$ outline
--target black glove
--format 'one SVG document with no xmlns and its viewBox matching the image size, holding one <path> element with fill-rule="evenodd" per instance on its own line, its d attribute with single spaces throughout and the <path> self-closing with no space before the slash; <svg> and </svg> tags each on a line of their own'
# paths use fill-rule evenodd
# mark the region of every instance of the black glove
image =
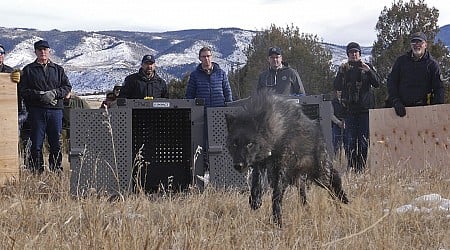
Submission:
<svg viewBox="0 0 450 250">
<path fill-rule="evenodd" d="M 406 111 L 405 107 L 401 101 L 399 100 L 395 100 L 393 104 L 396 114 L 400 117 L 404 117 L 406 115 Z"/>
<path fill-rule="evenodd" d="M 44 104 L 50 104 L 55 100 L 56 96 L 56 91 L 54 90 L 50 90 L 48 91 L 40 92 L 42 93 L 40 99 Z"/>
</svg>

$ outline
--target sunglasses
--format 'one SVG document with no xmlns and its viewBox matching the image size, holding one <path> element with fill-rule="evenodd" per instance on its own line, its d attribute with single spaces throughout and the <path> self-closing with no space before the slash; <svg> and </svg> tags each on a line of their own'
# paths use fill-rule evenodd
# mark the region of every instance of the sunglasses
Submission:
<svg viewBox="0 0 450 250">
<path fill-rule="evenodd" d="M 419 39 L 413 39 L 411 42 L 412 45 L 417 44 L 421 44 L 425 42 Z"/>
<path fill-rule="evenodd" d="M 0 55 L 4 55 L 6 53 L 4 51 L 0 51 Z"/>
</svg>

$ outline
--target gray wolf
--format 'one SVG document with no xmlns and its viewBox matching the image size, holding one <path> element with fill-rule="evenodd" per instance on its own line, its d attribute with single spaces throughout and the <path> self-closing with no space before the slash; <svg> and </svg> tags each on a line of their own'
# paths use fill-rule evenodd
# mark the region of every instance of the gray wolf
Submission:
<svg viewBox="0 0 450 250">
<path fill-rule="evenodd" d="M 300 105 L 282 96 L 275 95 L 270 92 L 263 91 L 249 99 L 242 111 L 235 115 L 225 114 L 228 128 L 227 148 L 234 162 L 234 168 L 240 172 L 244 172 L 251 168 L 250 205 L 254 211 L 262 205 L 262 176 L 266 171 L 270 186 L 273 190 L 272 197 L 272 214 L 275 223 L 281 227 L 282 223 L 281 211 L 283 195 L 289 185 L 296 185 L 299 189 L 300 196 L 303 204 L 306 204 L 306 183 L 312 182 L 326 189 L 332 197 L 338 199 L 345 204 L 349 202 L 345 193 L 342 189 L 341 179 L 338 172 L 333 168 L 332 163 L 326 149 L 325 142 L 318 122 L 310 119 L 303 113 Z"/>
</svg>

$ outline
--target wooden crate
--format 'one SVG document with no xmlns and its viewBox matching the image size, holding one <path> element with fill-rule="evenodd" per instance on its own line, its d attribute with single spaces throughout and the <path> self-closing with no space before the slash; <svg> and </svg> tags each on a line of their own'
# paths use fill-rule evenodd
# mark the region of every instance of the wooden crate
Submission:
<svg viewBox="0 0 450 250">
<path fill-rule="evenodd" d="M 428 168 L 443 167 L 448 168 L 450 164 L 450 104 L 445 104 L 441 105 L 437 105 L 417 107 L 410 107 L 406 108 L 406 117 L 398 117 L 393 108 L 385 109 L 378 109 L 370 110 L 370 132 L 369 169 L 384 171 L 401 168 L 410 168 L 417 170 Z"/>
<path fill-rule="evenodd" d="M 19 163 L 18 140 L 19 139 L 18 132 L 18 119 L 17 90 L 17 85 L 10 80 L 10 73 L 0 73 L 0 122 L 1 126 L 0 128 L 2 139 L 0 145 L 0 185 L 2 185 L 9 179 L 19 178 Z"/>
</svg>

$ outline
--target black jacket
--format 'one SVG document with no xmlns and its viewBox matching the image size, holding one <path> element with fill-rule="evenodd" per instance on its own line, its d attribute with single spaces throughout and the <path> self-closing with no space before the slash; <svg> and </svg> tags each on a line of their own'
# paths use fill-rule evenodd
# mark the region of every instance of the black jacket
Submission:
<svg viewBox="0 0 450 250">
<path fill-rule="evenodd" d="M 131 74 L 125 78 L 124 83 L 120 91 L 119 98 L 138 99 L 144 99 L 145 97 L 162 98 L 169 98 L 166 82 L 155 72 L 154 76 L 149 80 L 143 72 L 141 68 L 138 73 Z"/>
<path fill-rule="evenodd" d="M 13 68 L 9 67 L 8 65 L 2 64 L 0 67 L 0 72 L 5 73 L 9 73 L 13 72 Z"/>
<path fill-rule="evenodd" d="M 416 61 L 413 59 L 412 50 L 397 58 L 393 66 L 387 82 L 389 99 L 392 102 L 399 100 L 406 106 L 418 106 L 427 105 L 427 94 L 431 94 L 431 104 L 440 104 L 444 103 L 444 86 L 441 77 L 441 72 L 438 64 L 427 50 L 422 58 Z"/>
<path fill-rule="evenodd" d="M 368 112 L 369 109 L 374 108 L 375 103 L 375 99 L 372 87 L 378 88 L 380 84 L 380 78 L 371 64 L 366 63 L 370 69 L 368 72 L 363 72 L 359 65 L 355 65 L 355 62 L 346 62 L 340 66 L 333 84 L 335 90 L 342 91 L 342 102 L 344 106 L 349 113 L 363 113 Z"/>
<path fill-rule="evenodd" d="M 333 112 L 336 117 L 341 120 L 345 118 L 346 116 L 346 112 L 345 108 L 342 103 L 343 102 L 337 99 L 339 98 L 333 98 L 331 102 L 333 107 Z"/>
<path fill-rule="evenodd" d="M 63 98 L 71 91 L 72 87 L 64 70 L 61 66 L 50 61 L 47 64 L 47 68 L 44 72 L 44 66 L 36 61 L 27 65 L 23 68 L 20 81 L 18 86 L 20 94 L 24 99 L 27 107 L 37 107 L 55 109 L 64 109 Z M 39 92 L 44 91 L 48 91 L 51 90 L 56 90 L 56 95 L 57 103 L 55 106 L 43 103 L 40 99 L 41 95 Z"/>
</svg>

